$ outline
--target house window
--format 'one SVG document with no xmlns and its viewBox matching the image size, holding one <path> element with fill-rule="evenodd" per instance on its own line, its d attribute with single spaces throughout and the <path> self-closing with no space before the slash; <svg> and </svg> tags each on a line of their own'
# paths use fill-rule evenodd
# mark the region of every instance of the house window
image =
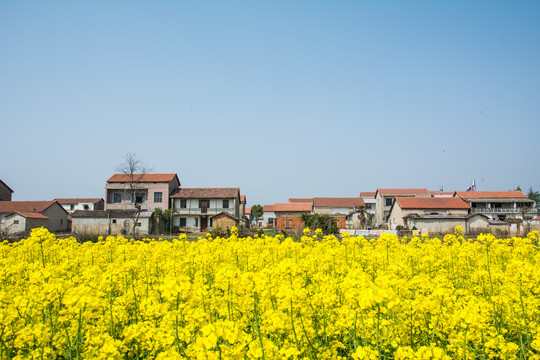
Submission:
<svg viewBox="0 0 540 360">
<path fill-rule="evenodd" d="M 84 207 L 84 210 L 89 210 L 89 206 L 90 205 L 86 204 L 82 207 Z"/>
<path fill-rule="evenodd" d="M 136 226 L 141 226 L 141 224 L 142 223 L 138 222 L 137 221 Z"/>
<path fill-rule="evenodd" d="M 371 206 L 372 204 L 371 203 L 367 203 L 366 205 L 365 203 L 365 208 L 367 209 L 371 209 L 372 207 Z"/>
<path fill-rule="evenodd" d="M 194 226 L 196 227 L 200 226 L 197 224 L 199 223 L 198 219 L 199 220 L 197 216 L 194 220 L 195 220 L 195 222 Z"/>
<path fill-rule="evenodd" d="M 187 225 L 187 219 L 185 218 L 180 218 L 180 222 L 179 226 L 182 227 L 186 227 Z"/>
<path fill-rule="evenodd" d="M 15 224 L 19 224 L 19 220 L 14 220 L 13 223 Z"/>
<path fill-rule="evenodd" d="M 274 222 L 274 218 L 269 218 L 268 221 L 268 223 L 272 225 Z"/>
<path fill-rule="evenodd" d="M 285 219 L 285 228 L 287 229 L 291 229 L 292 227 L 292 220 L 290 219 Z"/>
<path fill-rule="evenodd" d="M 70 210 L 74 210 L 74 206 L 72 203 L 70 206 Z"/>
<path fill-rule="evenodd" d="M 120 203 L 122 199 L 122 194 L 118 192 L 114 192 L 116 193 L 113 193 L 113 203 Z"/>
<path fill-rule="evenodd" d="M 181 199 L 180 202 L 180 208 L 187 208 L 187 200 L 183 199 Z"/>
<path fill-rule="evenodd" d="M 157 203 L 161 203 L 162 201 L 162 192 L 154 192 L 154 202 Z"/>
<path fill-rule="evenodd" d="M 112 221 L 113 224 L 116 224 L 117 222 L 116 218 L 115 220 L 114 218 Z"/>
<path fill-rule="evenodd" d="M 229 207 L 229 200 L 223 200 L 223 207 L 224 209 L 228 209 Z"/>
<path fill-rule="evenodd" d="M 145 201 L 145 193 L 135 192 L 136 193 L 132 193 L 132 203 L 144 203 Z"/>
<path fill-rule="evenodd" d="M 385 198 L 385 206 L 392 206 L 393 200 L 393 198 Z"/>
</svg>

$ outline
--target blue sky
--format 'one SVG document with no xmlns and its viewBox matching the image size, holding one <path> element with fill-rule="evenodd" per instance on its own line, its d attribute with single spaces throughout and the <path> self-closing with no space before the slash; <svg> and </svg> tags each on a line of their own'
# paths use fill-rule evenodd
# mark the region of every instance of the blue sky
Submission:
<svg viewBox="0 0 540 360">
<path fill-rule="evenodd" d="M 247 195 L 248 204 L 284 202 L 290 197 L 352 196 L 381 187 L 425 187 L 430 189 L 465 190 L 475 178 L 478 190 L 506 190 L 519 186 L 540 190 L 539 144 L 540 122 L 540 1 L 286 1 L 0 1 L 0 129 L 4 153 L 0 162 L 0 177 L 15 191 L 13 200 L 44 200 L 59 197 L 103 197 L 105 182 L 129 151 L 158 172 L 176 172 L 184 187 L 238 187 Z"/>
</svg>

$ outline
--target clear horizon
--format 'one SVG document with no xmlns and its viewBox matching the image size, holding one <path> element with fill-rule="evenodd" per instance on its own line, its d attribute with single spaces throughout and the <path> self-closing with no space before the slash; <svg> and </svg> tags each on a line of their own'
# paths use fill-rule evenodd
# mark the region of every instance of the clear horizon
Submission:
<svg viewBox="0 0 540 360">
<path fill-rule="evenodd" d="M 540 1 L 226 1 L 105 1 L 83 2 L 53 1 L 3 1 L 0 6 L 0 111 L 2 142 L 6 151 L 0 162 L 0 177 L 14 192 L 13 200 L 46 200 L 75 197 L 104 197 L 105 183 L 129 151 L 156 172 L 178 174 L 183 187 L 239 187 L 250 205 L 285 202 L 291 197 L 352 197 L 377 188 L 423 188 L 449 191 L 466 190 L 475 179 L 478 190 L 540 189 L 540 170 L 537 165 L 540 100 Z"/>
</svg>

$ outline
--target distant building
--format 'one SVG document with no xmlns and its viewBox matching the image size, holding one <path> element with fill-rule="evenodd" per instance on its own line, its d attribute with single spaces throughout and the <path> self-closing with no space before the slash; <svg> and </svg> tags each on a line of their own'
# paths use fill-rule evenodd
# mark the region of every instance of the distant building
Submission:
<svg viewBox="0 0 540 360">
<path fill-rule="evenodd" d="M 427 198 L 405 197 L 396 197 L 390 210 L 388 222 L 389 229 L 395 229 L 397 226 L 401 226 L 405 228 L 409 227 L 406 217 L 411 214 L 422 216 L 425 215 L 457 215 L 464 216 L 469 213 L 470 205 L 468 202 L 456 197 L 446 198 L 448 197 L 431 197 Z"/>
<path fill-rule="evenodd" d="M 425 188 L 423 189 L 377 189 L 375 195 L 376 204 L 375 221 L 376 225 L 385 225 L 387 222 L 388 216 L 395 197 L 431 197 L 430 192 Z"/>
<path fill-rule="evenodd" d="M 257 226 L 263 226 L 268 228 L 272 228 L 276 226 L 275 222 L 276 218 L 276 215 L 274 211 L 274 205 L 263 205 L 263 219 L 258 222 Z"/>
<path fill-rule="evenodd" d="M 507 221 L 511 219 L 517 219 L 522 220 L 535 218 L 537 215 L 537 210 L 536 203 L 520 191 L 467 191 L 463 192 L 455 192 L 454 197 L 458 197 L 471 204 L 470 212 L 483 214 L 492 220 L 496 220 Z"/>
<path fill-rule="evenodd" d="M 178 188 L 170 197 L 173 210 L 174 208 L 173 221 L 173 227 L 181 231 L 205 232 L 213 227 L 214 216 L 224 212 L 237 219 L 240 219 L 240 192 L 239 188 Z"/>
<path fill-rule="evenodd" d="M 68 230 L 68 213 L 58 202 L 54 201 L 0 201 L 0 223 L 4 232 L 12 234 L 25 234 L 29 232 L 29 227 L 38 225 L 46 227 L 50 232 L 64 232 Z M 24 219 L 24 225 L 22 222 Z"/>
<path fill-rule="evenodd" d="M 13 190 L 6 184 L 0 179 L 0 201 L 11 201 L 12 199 Z"/>
<path fill-rule="evenodd" d="M 273 211 L 276 217 L 276 228 L 279 232 L 283 230 L 289 232 L 299 232 L 304 229 L 305 225 L 301 218 L 301 214 L 312 214 L 313 210 L 313 203 L 277 203 L 273 205 Z"/>
<path fill-rule="evenodd" d="M 105 194 L 105 210 L 123 210 L 136 209 L 135 203 L 140 203 L 142 211 L 148 211 L 153 212 L 156 208 L 160 208 L 164 210 L 169 209 L 169 198 L 173 191 L 179 187 L 180 183 L 177 174 L 171 173 L 161 174 L 153 173 L 151 174 L 133 174 L 130 179 L 130 175 L 122 174 L 116 174 L 107 180 Z"/>
<path fill-rule="evenodd" d="M 72 233 L 79 235 L 118 235 L 122 234 L 131 235 L 133 228 L 136 215 L 136 210 L 132 209 L 128 210 L 77 210 L 71 215 L 72 219 Z M 152 212 L 144 211 L 139 216 L 136 233 L 140 235 L 146 235 L 151 233 L 152 227 Z"/>
<path fill-rule="evenodd" d="M 364 202 L 366 212 L 373 214 L 377 213 L 376 212 L 376 203 L 375 196 L 376 192 L 362 192 L 361 191 L 360 196 Z"/>
<path fill-rule="evenodd" d="M 68 213 L 72 213 L 78 210 L 104 210 L 104 200 L 100 198 L 57 198 L 53 200 L 58 202 Z"/>
</svg>

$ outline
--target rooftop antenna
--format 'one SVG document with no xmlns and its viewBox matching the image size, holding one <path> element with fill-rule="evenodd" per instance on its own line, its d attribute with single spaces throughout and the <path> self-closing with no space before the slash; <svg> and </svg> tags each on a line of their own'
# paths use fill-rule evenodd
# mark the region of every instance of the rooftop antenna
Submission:
<svg viewBox="0 0 540 360">
<path fill-rule="evenodd" d="M 443 185 L 440 185 L 440 191 L 443 192 L 444 190 L 443 189 Z"/>
<path fill-rule="evenodd" d="M 475 180 L 472 180 L 471 192 L 472 191 L 476 191 L 476 184 Z"/>
</svg>

